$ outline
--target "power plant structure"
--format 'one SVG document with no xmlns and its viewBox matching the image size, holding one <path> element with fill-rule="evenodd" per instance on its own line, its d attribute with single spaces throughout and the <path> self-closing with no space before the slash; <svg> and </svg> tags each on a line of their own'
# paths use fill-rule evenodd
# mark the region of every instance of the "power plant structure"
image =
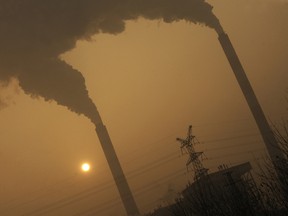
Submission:
<svg viewBox="0 0 288 216">
<path fill-rule="evenodd" d="M 278 159 L 283 157 L 276 139 L 271 129 L 260 105 L 249 81 L 238 57 L 228 36 L 225 32 L 218 32 L 218 39 L 230 64 L 250 109 L 253 115 L 269 154 L 274 165 L 277 163 Z M 96 127 L 96 131 L 109 166 L 118 190 L 125 209 L 128 216 L 136 216 L 140 215 L 139 211 L 125 176 L 107 130 L 101 119 L 98 110 L 95 114 L 94 123 Z M 188 140 L 178 139 L 184 147 L 190 149 L 191 162 L 197 165 L 197 159 L 200 155 L 192 149 L 191 141 L 193 137 L 191 133 L 191 128 L 189 128 L 188 135 Z M 197 178 L 208 171 L 199 169 L 204 172 L 198 174 Z"/>
<path fill-rule="evenodd" d="M 200 179 L 201 177 L 206 176 L 207 176 L 208 172 L 208 169 L 204 167 L 201 161 L 200 162 L 200 158 L 203 153 L 204 152 L 196 152 L 194 146 L 196 143 L 196 138 L 192 133 L 192 126 L 191 124 L 188 128 L 187 137 L 184 139 L 180 138 L 176 138 L 176 140 L 180 142 L 181 144 L 180 148 L 183 154 L 183 151 L 188 154 L 188 160 L 186 164 L 186 165 L 188 171 L 189 166 L 192 165 L 192 169 L 194 172 L 194 180 L 196 181 Z"/>
<path fill-rule="evenodd" d="M 111 141 L 109 134 L 105 126 L 102 121 L 98 111 L 94 114 L 96 115 L 95 117 L 96 121 L 94 123 L 96 127 L 96 132 L 103 150 L 110 169 L 118 190 L 123 204 L 125 209 L 128 216 L 138 216 L 140 215 L 139 210 L 137 206 L 126 178 L 123 171 L 116 153 Z"/>
<path fill-rule="evenodd" d="M 266 147 L 269 155 L 274 165 L 274 167 L 279 159 L 283 158 L 283 155 L 281 151 L 277 141 L 270 127 L 262 109 L 259 103 L 251 85 L 242 66 L 240 61 L 230 40 L 228 36 L 225 32 L 218 32 L 218 39 L 230 64 L 231 67 L 238 82 L 250 109 L 253 115 Z"/>
</svg>

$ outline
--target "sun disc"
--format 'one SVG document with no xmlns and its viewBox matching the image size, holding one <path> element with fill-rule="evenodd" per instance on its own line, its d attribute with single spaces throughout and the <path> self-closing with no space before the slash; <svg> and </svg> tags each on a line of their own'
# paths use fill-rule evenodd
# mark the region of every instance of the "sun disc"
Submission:
<svg viewBox="0 0 288 216">
<path fill-rule="evenodd" d="M 90 170 L 90 165 L 87 163 L 83 163 L 81 167 L 82 169 L 82 171 L 87 172 Z"/>
</svg>

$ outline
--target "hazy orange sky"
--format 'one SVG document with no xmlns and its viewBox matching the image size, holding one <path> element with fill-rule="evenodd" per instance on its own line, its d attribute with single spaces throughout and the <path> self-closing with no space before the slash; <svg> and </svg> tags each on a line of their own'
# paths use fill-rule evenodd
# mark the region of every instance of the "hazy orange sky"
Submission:
<svg viewBox="0 0 288 216">
<path fill-rule="evenodd" d="M 152 210 L 164 201 L 169 187 L 179 192 L 192 177 L 192 173 L 187 174 L 185 164 L 188 156 L 182 156 L 175 137 L 185 137 L 189 125 L 193 124 L 193 132 L 201 143 L 194 148 L 204 152 L 207 159 L 202 162 L 211 172 L 216 170 L 219 164 L 233 165 L 248 161 L 252 162 L 265 155 L 265 148 L 255 123 L 217 38 L 216 32 L 208 27 L 192 24 L 185 21 L 166 23 L 160 20 L 149 21 L 141 18 L 126 22 L 125 31 L 117 35 L 100 33 L 96 35 L 90 41 L 81 40 L 73 50 L 62 54 L 61 58 L 83 74 L 90 96 L 95 103 L 110 134 L 113 143 L 138 205 L 142 213 Z M 13 80 L 7 87 L 4 83 L 0 93 L 0 133 L 1 137 L 0 152 L 0 167 L 1 171 L 0 190 L 0 216 L 37 215 L 125 215 L 124 211 L 93 125 L 88 118 L 70 111 L 65 107 L 57 105 L 54 101 L 46 101 L 40 97 L 26 95 L 19 86 L 17 80 Z M 269 121 L 276 123 L 287 117 L 288 60 L 288 1 L 282 0 L 225 0 L 221 1 L 209 0 L 214 12 L 219 19 L 225 31 L 229 36 L 249 78 L 261 105 Z M 90 162 L 93 170 L 89 173 L 81 173 L 81 162 Z"/>
</svg>

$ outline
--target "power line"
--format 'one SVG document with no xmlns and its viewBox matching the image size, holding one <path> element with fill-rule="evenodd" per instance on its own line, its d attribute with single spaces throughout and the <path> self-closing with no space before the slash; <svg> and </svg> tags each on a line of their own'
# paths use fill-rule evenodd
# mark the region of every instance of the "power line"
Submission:
<svg viewBox="0 0 288 216">
<path fill-rule="evenodd" d="M 106 189 L 108 189 L 114 186 L 114 184 L 111 180 L 109 183 L 104 184 L 100 186 L 91 188 L 69 197 L 64 198 L 48 205 L 42 207 L 31 212 L 27 214 L 23 214 L 26 216 L 37 214 L 42 215 L 49 212 L 59 208 L 61 208 L 77 201 L 84 199 L 100 192 Z M 176 158 L 178 158 L 172 155 L 174 154 L 170 154 L 154 162 L 142 167 L 142 170 L 137 169 L 131 172 L 127 172 L 127 177 L 128 177 L 132 178 L 142 174 L 154 168 L 162 165 Z M 97 189 L 96 191 L 94 190 Z"/>
<path fill-rule="evenodd" d="M 106 206 L 100 209 L 100 210 L 96 207 L 94 207 L 85 211 L 86 212 L 82 212 L 73 216 L 83 216 L 87 213 L 90 214 L 86 216 L 88 216 L 91 214 L 97 215 L 98 214 L 108 209 L 109 209 L 119 203 L 117 202 L 112 203 L 111 201 L 115 200 L 117 199 L 113 199 L 113 200 L 108 201 L 105 203 L 109 205 L 107 206 Z M 186 171 L 184 170 L 186 169 L 182 169 L 165 176 L 163 176 L 160 178 L 153 181 L 154 182 L 159 182 L 163 183 L 167 182 L 176 177 L 184 175 Z M 156 187 L 158 186 L 150 182 L 150 184 L 148 184 L 143 187 L 139 188 L 135 190 L 135 195 L 137 196 L 142 195 L 147 192 L 150 191 Z M 120 204 L 120 201 L 119 202 Z"/>
<path fill-rule="evenodd" d="M 158 160 L 152 162 L 135 170 L 131 171 L 127 173 L 127 176 L 132 178 L 137 176 L 152 169 L 160 166 L 179 157 L 179 156 L 176 157 L 173 153 L 163 157 Z M 94 187 L 76 194 L 70 197 L 61 199 L 59 202 L 66 205 L 70 205 L 69 204 L 85 198 L 91 196 L 99 190 L 99 188 L 104 187 L 104 189 L 102 190 L 112 187 L 113 185 L 111 182 L 109 187 L 107 184 L 100 185 L 96 187 Z M 232 148 L 231 147 L 231 146 L 226 146 L 224 147 L 214 148 L 211 150 L 206 150 L 209 151 L 214 151 L 218 149 Z M 53 205 L 56 203 L 52 204 L 54 203 L 47 205 L 43 207 L 48 209 L 52 208 L 54 209 Z M 219 158 L 226 157 L 223 155 L 219 157 L 210 158 L 210 160 L 213 160 Z M 249 152 L 251 152 L 252 151 L 248 151 L 244 152 L 237 152 L 237 155 Z M 239 136 L 235 136 L 237 137 L 229 137 L 225 139 L 228 139 L 239 138 Z M 92 193 L 91 194 L 91 190 L 97 190 L 96 192 Z M 38 209 L 32 212 L 33 213 L 34 212 L 38 213 Z M 232 145 L 235 146 L 242 145 L 244 144 L 238 144 L 236 145 Z M 214 142 L 218 142 L 220 140 L 214 140 Z M 213 143 L 213 140 L 208 141 Z M 231 156 L 231 154 L 227 155 L 226 156 Z"/>
</svg>

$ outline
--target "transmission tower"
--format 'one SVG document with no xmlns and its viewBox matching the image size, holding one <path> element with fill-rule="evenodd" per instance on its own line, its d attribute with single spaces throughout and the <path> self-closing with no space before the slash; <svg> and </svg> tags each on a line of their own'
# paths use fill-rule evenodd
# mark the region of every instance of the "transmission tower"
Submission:
<svg viewBox="0 0 288 216">
<path fill-rule="evenodd" d="M 194 180 L 199 180 L 201 177 L 206 176 L 207 176 L 208 172 L 208 169 L 204 168 L 204 167 L 201 160 L 200 160 L 203 153 L 204 152 L 196 152 L 194 148 L 194 145 L 198 142 L 195 136 L 193 135 L 192 134 L 192 125 L 190 125 L 188 129 L 187 135 L 186 139 L 178 138 L 175 139 L 181 143 L 181 146 L 180 146 L 182 154 L 187 153 L 189 156 L 188 160 L 186 164 L 188 171 L 190 166 L 192 166 L 192 170 L 194 171 Z"/>
</svg>

